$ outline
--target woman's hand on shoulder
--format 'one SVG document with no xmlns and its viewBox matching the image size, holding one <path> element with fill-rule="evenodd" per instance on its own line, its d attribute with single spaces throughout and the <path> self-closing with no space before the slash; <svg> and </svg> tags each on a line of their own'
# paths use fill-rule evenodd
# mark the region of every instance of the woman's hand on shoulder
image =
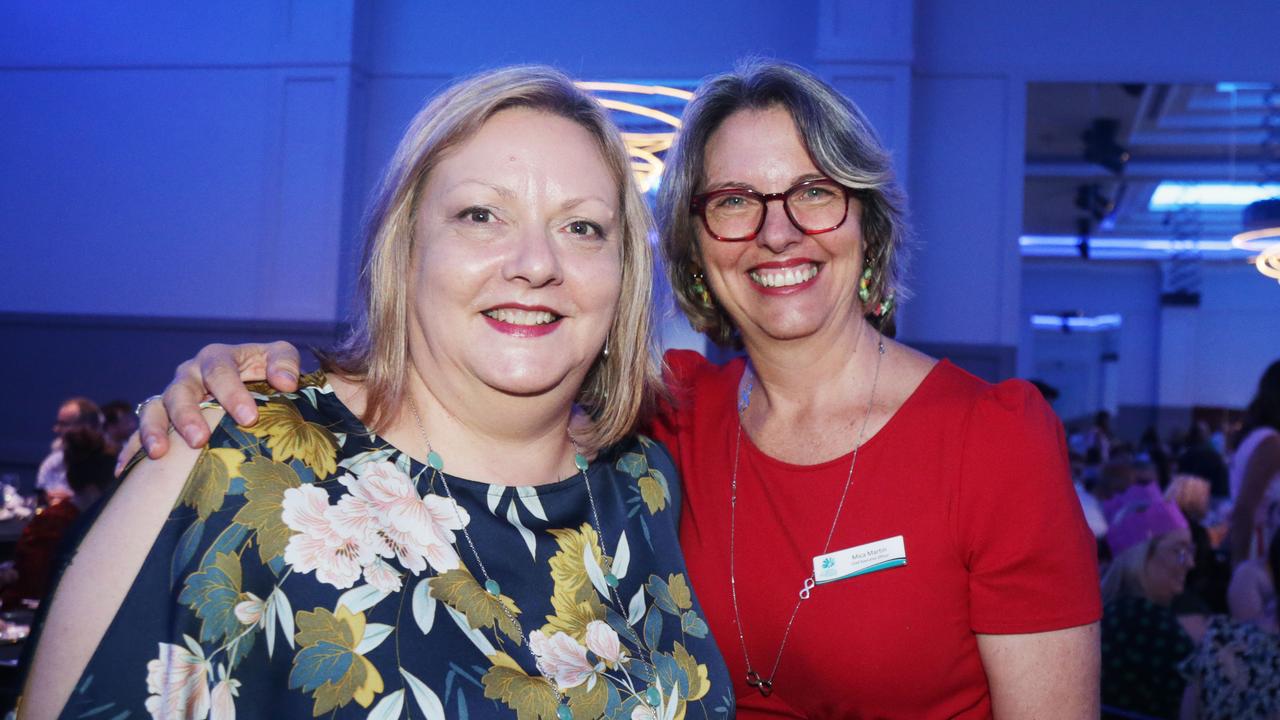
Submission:
<svg viewBox="0 0 1280 720">
<path fill-rule="evenodd" d="M 200 448 L 208 442 L 210 426 L 200 416 L 200 403 L 210 396 L 217 400 L 239 424 L 247 426 L 257 422 L 257 407 L 246 388 L 246 383 L 265 380 L 275 389 L 286 392 L 296 390 L 299 376 L 300 358 L 297 349 L 286 341 L 268 343 L 249 343 L 236 345 L 214 344 L 204 346 L 196 356 L 181 363 L 176 370 L 173 381 L 165 388 L 161 402 L 146 402 L 142 408 L 138 436 L 149 457 L 157 460 L 169 451 L 168 430 L 172 424 L 189 448 Z M 137 449 L 132 438 L 126 451 Z"/>
</svg>

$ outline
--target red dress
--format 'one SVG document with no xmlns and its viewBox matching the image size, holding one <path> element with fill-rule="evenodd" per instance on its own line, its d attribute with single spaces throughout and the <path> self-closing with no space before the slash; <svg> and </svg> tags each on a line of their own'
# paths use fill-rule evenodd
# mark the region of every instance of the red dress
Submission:
<svg viewBox="0 0 1280 720">
<path fill-rule="evenodd" d="M 939 362 L 891 420 L 862 447 L 830 551 L 903 535 L 907 565 L 821 585 L 799 609 L 769 698 L 744 684 L 745 665 L 730 595 L 729 568 L 730 484 L 737 431 L 736 396 L 745 361 L 738 359 L 720 368 L 691 351 L 671 351 L 666 356 L 674 404 L 663 408 L 653 434 L 669 447 L 682 474 L 685 500 L 681 522 L 681 540 L 692 582 L 734 679 L 739 718 L 986 717 L 992 713 L 988 688 L 974 633 L 1032 633 L 1097 622 L 1101 609 L 1094 544 L 1069 478 L 1064 439 L 1060 422 L 1031 385 L 1017 380 L 992 386 L 945 361 Z M 802 583 L 813 572 L 812 557 L 821 553 L 850 466 L 850 454 L 812 467 L 791 465 L 762 454 L 743 432 L 738 473 L 737 584 L 747 647 L 759 675 L 768 676 Z"/>
<path fill-rule="evenodd" d="M 23 530 L 14 552 L 14 567 L 19 578 L 0 592 L 0 599 L 5 609 L 18 608 L 22 599 L 43 600 L 47 593 L 54 571 L 54 564 L 61 541 L 82 513 L 69 498 L 54 503 L 32 519 Z"/>
</svg>

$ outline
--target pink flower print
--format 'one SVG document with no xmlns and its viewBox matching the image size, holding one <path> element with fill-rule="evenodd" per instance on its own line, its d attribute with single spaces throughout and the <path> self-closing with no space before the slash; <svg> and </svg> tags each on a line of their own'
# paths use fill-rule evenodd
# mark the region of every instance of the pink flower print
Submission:
<svg viewBox="0 0 1280 720">
<path fill-rule="evenodd" d="M 539 671 L 545 676 L 553 678 L 561 692 L 578 686 L 593 676 L 595 670 L 586 658 L 586 649 L 567 633 L 559 631 L 548 638 L 539 630 L 529 634 L 529 646 L 536 659 Z"/>
<path fill-rule="evenodd" d="M 208 683 L 210 667 L 202 653 L 197 654 L 187 647 L 166 643 L 159 643 L 159 657 L 147 663 L 147 688 L 149 696 L 143 705 L 154 720 L 205 720 L 210 710 L 210 693 Z"/>
<path fill-rule="evenodd" d="M 334 523 L 334 509 L 328 505 L 328 492 L 313 485 L 305 484 L 299 487 L 289 489 L 284 492 L 282 519 L 287 526 L 296 531 L 290 538 L 285 550 L 284 561 L 300 573 L 315 572 L 317 580 L 341 589 L 350 588 L 360 577 L 364 566 L 371 563 L 376 558 L 370 547 L 358 537 L 352 537 L 338 531 Z"/>
<path fill-rule="evenodd" d="M 247 599 L 236 604 L 234 608 L 234 613 L 237 619 L 241 624 L 251 626 L 258 624 L 262 617 L 264 609 L 264 601 L 252 593 L 246 592 L 245 595 Z"/>
<path fill-rule="evenodd" d="M 452 501 L 435 495 L 419 496 L 410 478 L 392 463 L 381 461 L 364 465 L 357 477 L 345 476 L 340 480 L 350 492 L 338 502 L 333 513 L 335 527 L 345 534 L 361 538 L 383 558 L 395 557 L 405 569 L 417 574 L 425 570 L 428 564 L 439 573 L 459 567 L 458 558 L 453 546 L 455 539 L 454 531 L 462 528 L 470 520 L 467 512 Z"/>
<path fill-rule="evenodd" d="M 211 694 L 211 704 L 209 720 L 235 720 L 236 713 L 234 699 L 238 695 L 239 681 L 231 678 L 227 678 L 214 685 Z"/>
<path fill-rule="evenodd" d="M 374 562 L 364 568 L 363 573 L 365 581 L 378 590 L 389 593 L 399 591 L 402 586 L 401 574 L 381 559 L 375 559 Z"/>
<path fill-rule="evenodd" d="M 617 632 L 605 622 L 593 619 L 586 627 L 585 639 L 587 649 L 611 666 L 617 665 L 622 656 L 622 651 Z"/>
</svg>

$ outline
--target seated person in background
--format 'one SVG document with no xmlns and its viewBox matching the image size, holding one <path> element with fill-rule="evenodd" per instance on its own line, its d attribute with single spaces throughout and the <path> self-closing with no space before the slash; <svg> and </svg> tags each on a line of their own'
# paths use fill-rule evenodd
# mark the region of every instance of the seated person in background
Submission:
<svg viewBox="0 0 1280 720">
<path fill-rule="evenodd" d="M 1164 497 L 1179 508 L 1187 521 L 1195 549 L 1195 566 L 1187 575 L 1185 590 L 1174 600 L 1173 609 L 1177 614 L 1225 614 L 1227 610 L 1226 592 L 1230 577 L 1230 570 L 1225 555 L 1219 555 L 1204 524 L 1210 505 L 1210 485 L 1207 480 L 1191 475 L 1177 475 L 1171 482 Z"/>
<path fill-rule="evenodd" d="M 114 454 L 120 453 L 127 443 L 130 437 L 138 428 L 139 422 L 132 405 L 123 400 L 115 400 L 102 405 L 103 428 L 106 438 Z"/>
<path fill-rule="evenodd" d="M 63 538 L 79 517 L 105 493 L 114 479 L 115 457 L 100 430 L 80 426 L 62 436 L 62 454 L 70 495 L 59 499 L 32 519 L 24 529 L 15 549 L 13 563 L 0 567 L 0 599 L 7 610 L 16 607 L 25 599 L 39 600 L 45 597 L 52 576 L 56 553 Z"/>
<path fill-rule="evenodd" d="M 60 407 L 52 429 L 55 435 L 50 454 L 41 462 L 37 474 L 36 488 L 42 503 L 55 499 L 71 496 L 71 491 L 67 483 L 66 474 L 63 458 L 63 437 L 72 430 L 82 427 L 88 427 L 96 430 L 101 427 L 101 414 L 97 404 L 85 397 L 73 397 L 64 401 Z"/>
<path fill-rule="evenodd" d="M 1169 605 L 1183 589 L 1187 572 L 1194 564 L 1194 549 L 1186 520 L 1178 508 L 1162 498 L 1153 484 L 1134 485 L 1124 496 L 1124 505 L 1112 519 L 1107 537 L 1114 559 L 1102 580 L 1103 602 L 1101 695 L 1105 718 L 1110 710 L 1161 718 L 1176 717 L 1186 684 L 1176 667 L 1192 653 L 1204 624 L 1197 618 L 1177 617 Z"/>
<path fill-rule="evenodd" d="M 1211 494 L 1215 497 L 1226 497 L 1230 495 L 1234 499 L 1235 493 L 1229 491 L 1228 468 L 1222 456 L 1210 441 L 1211 433 L 1205 421 L 1197 421 L 1189 431 L 1184 444 L 1184 448 L 1175 461 L 1177 473 L 1192 474 L 1204 478 L 1210 482 Z"/>
<path fill-rule="evenodd" d="M 1274 536 L 1269 545 L 1267 559 L 1255 558 L 1238 565 L 1231 582 L 1231 617 L 1217 616 L 1210 619 L 1204 637 L 1194 654 L 1180 665 L 1180 670 L 1189 683 L 1183 699 L 1182 718 L 1233 719 L 1239 718 L 1280 718 L 1280 638 L 1273 579 L 1280 568 L 1280 544 Z"/>
</svg>

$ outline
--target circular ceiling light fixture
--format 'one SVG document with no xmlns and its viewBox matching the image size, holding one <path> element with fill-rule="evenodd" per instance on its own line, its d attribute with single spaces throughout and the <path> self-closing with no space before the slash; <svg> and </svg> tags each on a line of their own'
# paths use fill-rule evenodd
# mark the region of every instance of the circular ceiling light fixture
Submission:
<svg viewBox="0 0 1280 720">
<path fill-rule="evenodd" d="M 601 104 L 612 111 L 632 160 L 632 169 L 641 191 L 647 193 L 657 187 L 664 167 L 663 158 L 666 150 L 670 148 L 681 123 L 678 116 L 687 102 L 694 95 L 690 91 L 666 86 L 629 83 L 584 81 L 576 83 L 579 87 L 592 93 Z"/>
</svg>

